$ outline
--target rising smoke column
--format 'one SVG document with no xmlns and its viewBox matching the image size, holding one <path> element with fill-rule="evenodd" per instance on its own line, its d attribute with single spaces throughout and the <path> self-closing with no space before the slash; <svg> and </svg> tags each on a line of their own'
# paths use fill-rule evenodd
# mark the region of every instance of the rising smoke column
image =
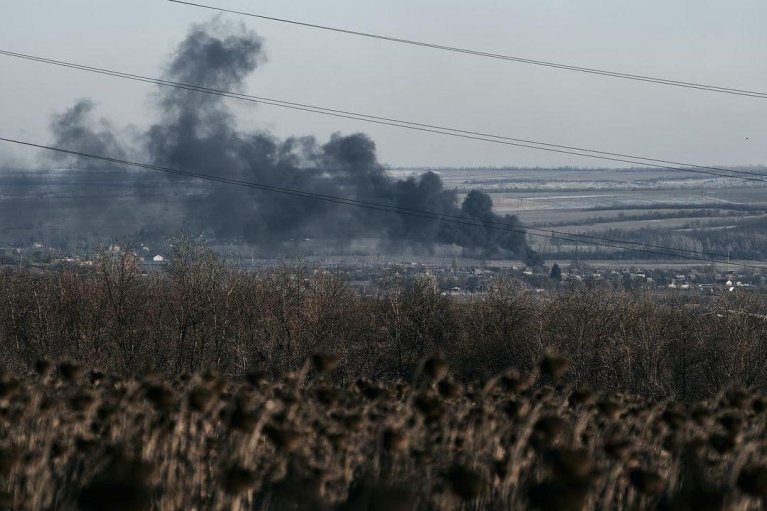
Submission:
<svg viewBox="0 0 767 511">
<path fill-rule="evenodd" d="M 141 135 L 138 149 L 125 149 L 131 145 L 103 126 L 98 131 L 86 126 L 84 120 L 92 105 L 82 102 L 56 120 L 54 132 L 57 144 L 99 154 L 145 154 L 155 164 L 276 186 L 346 197 L 400 207 L 471 218 L 485 223 L 488 227 L 476 227 L 427 218 L 356 208 L 320 201 L 207 182 L 183 202 L 189 229 L 211 232 L 222 238 L 238 237 L 264 245 L 300 237 L 346 239 L 361 237 L 381 237 L 393 245 L 405 243 L 426 247 L 436 243 L 454 243 L 474 253 L 489 255 L 505 253 L 528 259 L 533 257 L 516 217 L 495 215 L 489 195 L 472 190 L 460 204 L 454 191 L 445 189 L 439 176 L 431 172 L 401 180 L 391 179 L 377 158 L 375 144 L 366 134 L 334 135 L 326 143 L 319 143 L 312 137 L 293 137 L 282 141 L 267 132 L 249 132 L 239 129 L 229 103 L 219 96 L 162 87 L 157 102 L 159 120 Z M 193 26 L 168 63 L 165 79 L 220 90 L 242 91 L 245 79 L 264 62 L 263 42 L 256 34 L 242 26 L 215 21 Z M 489 223 L 508 225 L 514 232 L 489 228 Z M 167 178 L 167 186 L 178 186 L 179 180 Z"/>
</svg>

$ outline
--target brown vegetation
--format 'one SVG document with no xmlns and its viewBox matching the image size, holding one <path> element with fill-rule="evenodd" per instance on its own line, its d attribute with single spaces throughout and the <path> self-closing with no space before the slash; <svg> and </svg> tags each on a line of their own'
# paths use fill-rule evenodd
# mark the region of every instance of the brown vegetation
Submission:
<svg viewBox="0 0 767 511">
<path fill-rule="evenodd" d="M 626 392 L 648 398 L 690 400 L 711 397 L 733 384 L 767 391 L 767 323 L 760 316 L 765 308 L 758 295 L 725 296 L 705 303 L 690 303 L 605 289 L 593 290 L 574 288 L 558 294 L 536 296 L 512 281 L 496 280 L 487 294 L 466 300 L 441 295 L 433 279 L 427 276 L 406 279 L 392 270 L 377 296 L 363 297 L 356 293 L 340 274 L 289 266 L 257 273 L 233 270 L 202 248 L 179 243 L 164 273 L 142 274 L 129 254 L 105 253 L 93 268 L 36 273 L 30 270 L 0 271 L 0 359 L 5 370 L 23 375 L 40 359 L 71 360 L 126 377 L 154 372 L 169 378 L 209 369 L 234 378 L 258 371 L 272 378 L 300 369 L 313 352 L 333 353 L 338 359 L 314 361 L 315 365 L 340 365 L 333 378 L 339 384 L 363 377 L 379 381 L 429 377 L 428 372 L 444 373 L 443 361 L 434 360 L 421 367 L 428 354 L 440 353 L 459 382 L 481 380 L 512 366 L 527 374 L 547 352 L 558 352 L 573 362 L 566 367 L 551 359 L 543 372 L 556 374 L 568 368 L 565 382 L 607 392 Z"/>
<path fill-rule="evenodd" d="M 479 385 L 454 383 L 451 375 L 416 386 L 400 381 L 380 385 L 364 378 L 344 385 L 332 384 L 333 366 L 322 363 L 323 372 L 317 373 L 309 364 L 270 383 L 262 378 L 230 379 L 208 371 L 164 381 L 154 374 L 139 380 L 104 374 L 65 362 L 54 368 L 38 363 L 39 373 L 21 377 L 3 376 L 0 392 L 0 505 L 4 509 L 116 510 L 185 509 L 248 510 L 448 510 L 452 509 L 625 510 L 760 509 L 767 494 L 767 461 L 764 456 L 767 397 L 756 392 L 734 389 L 700 403 L 656 402 L 620 394 L 595 394 L 562 386 L 554 374 L 543 375 L 553 359 L 542 359 L 540 370 L 525 378 L 512 369 Z M 449 396 L 438 390 L 445 381 L 454 386 Z M 314 362 L 330 360 L 327 354 L 317 354 Z"/>
<path fill-rule="evenodd" d="M 49 273 L 11 271 L 0 274 L 0 348 L 5 366 L 0 375 L 0 508 L 39 510 L 153 509 L 360 510 L 537 509 L 541 510 L 630 509 L 760 509 L 767 496 L 766 417 L 765 321 L 752 313 L 763 306 L 755 299 L 726 297 L 712 304 L 667 303 L 642 295 L 573 289 L 560 295 L 537 297 L 512 282 L 498 281 L 488 294 L 463 302 L 441 295 L 428 276 L 406 282 L 394 272 L 378 297 L 361 297 L 339 275 L 288 267 L 256 275 L 232 270 L 200 248 L 181 244 L 164 274 L 143 275 L 127 254 L 104 254 L 93 271 Z"/>
</svg>

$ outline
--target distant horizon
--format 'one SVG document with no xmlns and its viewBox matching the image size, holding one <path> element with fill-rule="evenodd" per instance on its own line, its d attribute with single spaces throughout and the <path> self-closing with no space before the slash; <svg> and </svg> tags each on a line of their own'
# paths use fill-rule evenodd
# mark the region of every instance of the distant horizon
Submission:
<svg viewBox="0 0 767 511">
<path fill-rule="evenodd" d="M 677 171 L 682 172 L 687 167 L 679 167 L 678 169 L 647 166 L 621 167 L 591 166 L 566 165 L 556 166 L 495 165 L 465 165 L 461 166 L 443 165 L 404 165 L 381 163 L 385 171 L 396 170 L 410 170 L 417 171 L 440 170 L 497 170 L 502 171 L 506 170 L 555 171 L 561 170 L 566 171 L 609 171 L 613 172 L 628 171 L 672 172 Z M 46 167 L 41 165 L 25 167 L 0 163 L 0 171 L 9 170 L 26 170 L 41 171 L 64 170 L 85 170 L 74 166 Z M 711 164 L 723 168 L 736 170 L 740 169 L 759 170 L 767 170 L 767 163 L 762 164 L 745 164 L 741 165 Z M 738 177 L 736 176 L 720 176 L 724 177 Z"/>
<path fill-rule="evenodd" d="M 573 170 L 596 171 L 627 171 L 638 170 L 664 172 L 684 171 L 685 167 L 680 167 L 679 169 L 667 168 L 637 166 L 633 167 L 596 167 L 571 165 L 553 166 L 519 166 L 513 165 L 505 166 L 501 165 L 475 166 L 470 165 L 466 166 L 432 165 L 415 166 L 383 164 L 387 170 L 500 170 Z M 763 164 L 735 165 L 718 164 L 713 164 L 723 168 L 738 169 L 760 169 L 767 170 L 767 163 Z"/>
</svg>

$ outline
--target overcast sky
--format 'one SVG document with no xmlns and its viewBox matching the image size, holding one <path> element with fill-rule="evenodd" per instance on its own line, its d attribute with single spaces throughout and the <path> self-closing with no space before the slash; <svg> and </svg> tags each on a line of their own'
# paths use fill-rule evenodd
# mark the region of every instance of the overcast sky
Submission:
<svg viewBox="0 0 767 511">
<path fill-rule="evenodd" d="M 595 76 L 376 41 L 225 14 L 224 19 L 243 22 L 263 37 L 268 61 L 249 78 L 248 93 L 329 107 L 549 142 L 703 164 L 767 164 L 767 101 Z M 767 0 L 328 0 L 198 0 L 233 9 L 542 60 L 767 92 Z M 211 12 L 158 0 L 1 0 L 0 49 L 159 77 L 165 63 L 192 23 L 211 20 Z M 152 115 L 150 86 L 0 56 L 0 135 L 41 142 L 51 141 L 47 128 L 51 114 L 65 110 L 78 98 L 93 98 L 101 116 L 118 125 L 144 125 Z M 401 130 L 263 106 L 255 107 L 232 102 L 244 126 L 266 128 L 279 135 L 315 135 L 322 139 L 334 132 L 366 131 L 376 140 L 381 161 L 394 166 L 567 165 L 594 166 L 597 161 Z M 6 161 L 30 153 L 0 147 Z"/>
</svg>

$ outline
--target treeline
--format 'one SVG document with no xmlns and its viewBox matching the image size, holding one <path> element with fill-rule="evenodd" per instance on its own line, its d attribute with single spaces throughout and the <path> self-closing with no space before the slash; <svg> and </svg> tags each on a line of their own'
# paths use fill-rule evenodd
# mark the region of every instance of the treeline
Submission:
<svg viewBox="0 0 767 511">
<path fill-rule="evenodd" d="M 633 243 L 670 247 L 674 249 L 723 254 L 729 254 L 732 259 L 746 258 L 753 259 L 767 259 L 767 235 L 764 218 L 744 218 L 734 219 L 735 225 L 729 226 L 719 223 L 708 225 L 698 222 L 692 222 L 684 227 L 669 229 L 660 229 L 656 227 L 648 227 L 637 229 L 610 229 L 586 233 L 613 240 L 623 240 Z M 633 250 L 606 248 L 594 245 L 587 240 L 583 244 L 553 239 L 538 240 L 533 246 L 543 258 L 573 259 L 586 258 L 596 260 L 657 260 L 659 256 L 656 252 L 663 250 L 649 248 L 649 251 Z M 673 256 L 669 256 L 669 260 L 674 260 Z"/>
<path fill-rule="evenodd" d="M 694 219 L 699 218 L 729 219 L 742 218 L 757 215 L 762 215 L 764 211 L 753 211 L 725 210 L 707 208 L 705 209 L 693 209 L 665 211 L 666 210 L 651 211 L 644 213 L 632 215 L 622 212 L 614 216 L 596 216 L 573 220 L 564 220 L 535 224 L 536 226 L 545 227 L 577 226 L 598 224 L 601 223 L 612 223 L 644 220 L 679 219 L 688 218 Z"/>
<path fill-rule="evenodd" d="M 653 228 L 645 228 L 623 232 L 619 230 L 613 230 L 605 231 L 605 236 L 610 238 L 627 239 L 637 242 L 685 248 L 692 246 L 700 247 L 698 251 L 728 254 L 733 258 L 748 258 L 759 259 L 767 257 L 767 232 L 765 232 L 765 219 L 760 217 L 751 219 L 746 218 L 737 220 L 734 226 L 696 224 L 692 223 L 684 230 L 675 229 L 661 230 Z"/>
<path fill-rule="evenodd" d="M 0 273 L 0 359 L 6 371 L 26 372 L 39 360 L 72 360 L 100 370 L 129 375 L 155 372 L 171 378 L 207 368 L 232 377 L 260 371 L 271 377 L 302 367 L 308 357 L 320 351 L 340 355 L 342 362 L 335 375 L 342 382 L 364 377 L 380 380 L 410 379 L 423 358 L 438 351 L 448 360 L 457 380 L 483 379 L 511 367 L 532 372 L 545 352 L 558 352 L 573 360 L 568 381 L 604 391 L 633 393 L 653 398 L 699 399 L 736 384 L 767 390 L 767 321 L 763 320 L 764 305 L 756 295 L 724 296 L 711 303 L 685 303 L 608 290 L 568 289 L 561 293 L 541 296 L 528 292 L 517 281 L 495 280 L 488 293 L 468 299 L 443 296 L 430 276 L 406 278 L 392 270 L 375 297 L 359 296 L 340 274 L 292 266 L 256 273 L 232 270 L 206 249 L 179 243 L 163 272 L 144 274 L 129 253 L 104 253 L 93 268 L 52 272 L 10 270 Z"/>
</svg>

